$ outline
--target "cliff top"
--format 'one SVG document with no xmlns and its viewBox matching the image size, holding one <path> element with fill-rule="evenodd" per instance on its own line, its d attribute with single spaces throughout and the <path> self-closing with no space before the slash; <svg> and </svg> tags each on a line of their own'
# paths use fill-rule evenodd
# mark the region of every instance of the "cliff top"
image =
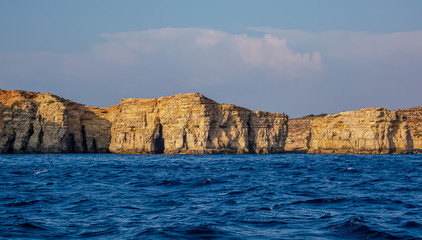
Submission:
<svg viewBox="0 0 422 240">
<path fill-rule="evenodd" d="M 0 90 L 0 104 L 11 106 L 21 102 L 26 102 L 30 101 L 35 102 L 40 102 L 44 101 L 49 102 L 60 102 L 70 104 L 78 104 L 76 103 L 71 101 L 50 93 L 46 93 L 32 92 L 20 90 Z"/>
<path fill-rule="evenodd" d="M 197 98 L 208 99 L 203 94 L 197 93 L 181 93 L 179 94 L 167 96 L 164 96 L 156 98 L 123 98 L 121 99 L 121 103 L 123 102 L 136 101 L 140 100 L 144 101 L 155 100 L 165 100 L 171 98 Z"/>
<path fill-rule="evenodd" d="M 134 103 L 148 103 L 154 102 L 175 101 L 190 101 L 203 103 L 207 103 L 218 104 L 214 101 L 206 97 L 202 94 L 198 93 L 180 93 L 182 94 L 178 94 L 169 96 L 165 96 L 157 98 L 122 98 L 120 102 L 120 104 Z"/>
<path fill-rule="evenodd" d="M 69 105 L 82 105 L 84 104 L 77 103 L 50 93 L 43 93 L 20 90 L 6 90 L 0 89 L 0 104 L 11 106 L 15 103 L 21 101 L 32 101 L 39 102 L 43 101 L 50 102 L 61 102 Z M 182 93 L 174 95 L 161 97 L 157 98 L 122 98 L 119 104 L 112 106 L 117 106 L 121 104 L 132 103 L 136 102 L 140 103 L 144 102 L 145 103 L 155 101 L 160 101 L 179 100 L 183 101 L 188 100 L 194 100 L 202 104 L 219 104 L 223 108 L 236 108 L 247 109 L 233 104 L 220 104 L 200 93 Z M 419 118 L 422 111 L 422 106 L 418 106 L 412 108 L 396 110 L 400 113 L 404 113 L 408 116 L 414 115 Z M 327 115 L 330 116 L 335 116 L 341 114 L 350 114 L 358 112 L 379 111 L 384 111 L 388 109 L 377 107 L 365 108 L 353 111 L 345 111 L 337 114 Z M 314 115 L 310 115 L 293 119 L 291 120 L 311 120 L 315 118 L 327 116 L 326 114 Z M 108 108 L 85 106 L 91 109 L 97 109 L 99 110 Z M 268 113 L 263 111 L 253 111 L 255 112 Z"/>
</svg>

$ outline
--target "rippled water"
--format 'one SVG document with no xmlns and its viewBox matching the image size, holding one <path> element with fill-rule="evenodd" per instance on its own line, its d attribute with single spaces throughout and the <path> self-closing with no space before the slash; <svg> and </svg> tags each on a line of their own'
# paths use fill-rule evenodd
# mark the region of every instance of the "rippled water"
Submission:
<svg viewBox="0 0 422 240">
<path fill-rule="evenodd" d="M 39 239 L 67 238 L 116 239 L 422 239 L 422 155 L 385 155 L 379 156 L 283 154 L 277 155 L 174 155 L 123 155 L 70 154 L 66 155 L 0 155 L 0 238 Z"/>
</svg>

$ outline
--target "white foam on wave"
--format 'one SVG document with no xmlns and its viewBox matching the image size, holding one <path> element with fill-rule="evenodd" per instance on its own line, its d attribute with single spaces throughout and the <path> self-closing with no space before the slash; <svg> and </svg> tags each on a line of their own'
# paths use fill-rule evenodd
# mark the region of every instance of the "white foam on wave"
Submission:
<svg viewBox="0 0 422 240">
<path fill-rule="evenodd" d="M 43 169 L 45 170 L 38 171 L 33 174 L 39 174 L 44 173 L 49 171 L 47 169 Z"/>
</svg>

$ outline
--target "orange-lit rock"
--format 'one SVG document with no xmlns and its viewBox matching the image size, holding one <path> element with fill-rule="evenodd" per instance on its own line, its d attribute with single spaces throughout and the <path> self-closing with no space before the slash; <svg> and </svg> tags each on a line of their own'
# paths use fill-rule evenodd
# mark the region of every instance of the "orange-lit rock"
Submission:
<svg viewBox="0 0 422 240">
<path fill-rule="evenodd" d="M 316 118 L 311 121 L 309 148 L 308 153 L 331 154 L 331 153 L 340 154 L 377 154 L 400 153 L 409 153 L 413 151 L 413 143 L 405 117 L 397 111 L 391 111 L 381 108 L 369 108 L 355 111 L 343 112 L 338 114 L 330 115 L 320 118 Z"/>
<path fill-rule="evenodd" d="M 59 97 L 51 94 L 20 91 L 8 91 L 0 90 L 0 153 L 50 153 L 75 152 L 154 153 L 187 153 L 191 154 L 216 153 L 273 153 L 282 152 L 287 134 L 287 116 L 283 114 L 253 111 L 233 105 L 219 104 L 199 94 L 183 94 L 153 99 L 122 99 L 122 103 L 106 108 L 97 108 L 85 106 Z"/>
</svg>

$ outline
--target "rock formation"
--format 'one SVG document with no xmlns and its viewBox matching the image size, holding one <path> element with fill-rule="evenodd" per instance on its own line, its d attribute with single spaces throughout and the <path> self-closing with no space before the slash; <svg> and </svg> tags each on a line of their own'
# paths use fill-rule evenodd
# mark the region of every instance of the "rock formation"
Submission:
<svg viewBox="0 0 422 240">
<path fill-rule="evenodd" d="M 110 129 L 111 123 L 101 116 L 108 112 L 104 109 L 89 107 L 70 101 L 48 93 L 37 93 L 21 91 L 8 91 L 0 90 L 0 153 L 59 153 L 66 152 L 70 153 L 97 152 L 107 152 L 110 141 Z"/>
<path fill-rule="evenodd" d="M 51 94 L 0 90 L 0 153 L 82 153 L 86 152 L 143 153 L 252 153 L 275 153 L 282 152 L 287 134 L 287 115 L 282 114 L 253 111 L 233 105 L 219 104 L 199 94 L 184 94 L 154 99 L 122 99 L 121 103 L 107 108 L 97 108 L 85 106 L 59 97 Z"/>
<path fill-rule="evenodd" d="M 181 94 L 173 96 L 150 99 L 122 99 L 121 103 L 107 108 L 98 108 L 86 106 L 46 93 L 37 93 L 21 91 L 8 91 L 0 90 L 0 153 L 159 153 L 174 154 L 181 153 L 196 154 L 219 153 L 279 153 L 285 151 L 332 154 L 341 154 L 345 153 L 364 154 L 408 153 L 413 151 L 413 145 L 417 149 L 422 149 L 422 107 L 392 111 L 380 108 L 365 109 L 320 117 L 312 116 L 290 120 L 287 127 L 287 116 L 283 114 L 254 111 L 228 104 L 220 104 L 199 94 Z M 409 121 L 410 131 L 405 118 Z"/>
<path fill-rule="evenodd" d="M 316 117 L 314 116 L 306 116 L 308 117 L 297 118 L 288 120 L 288 135 L 285 146 L 285 151 L 296 153 L 306 153 L 308 149 L 308 143 L 310 139 L 310 125 L 311 121 Z"/>
<path fill-rule="evenodd" d="M 342 154 L 377 154 L 400 153 L 410 153 L 413 149 L 412 139 L 406 122 L 404 117 L 396 111 L 391 111 L 381 108 L 369 108 L 356 111 L 344 112 L 338 114 L 330 115 L 312 120 L 310 125 L 310 137 L 308 153 L 331 154 L 331 153 Z"/>
<path fill-rule="evenodd" d="M 111 131 L 112 135 L 110 147 L 111 152 L 136 153 L 190 153 L 194 154 L 215 153 L 271 153 L 282 152 L 284 148 L 284 143 L 287 133 L 287 116 L 283 114 L 253 111 L 233 105 L 219 104 L 199 94 L 181 94 L 173 96 L 151 99 L 123 99 L 119 105 L 113 106 L 110 117 L 112 124 Z"/>
<path fill-rule="evenodd" d="M 420 153 L 422 153 L 422 107 L 413 107 L 415 108 L 397 110 L 398 112 L 402 114 L 407 118 L 407 122 L 409 126 L 410 131 L 413 142 L 414 150 Z"/>
</svg>

